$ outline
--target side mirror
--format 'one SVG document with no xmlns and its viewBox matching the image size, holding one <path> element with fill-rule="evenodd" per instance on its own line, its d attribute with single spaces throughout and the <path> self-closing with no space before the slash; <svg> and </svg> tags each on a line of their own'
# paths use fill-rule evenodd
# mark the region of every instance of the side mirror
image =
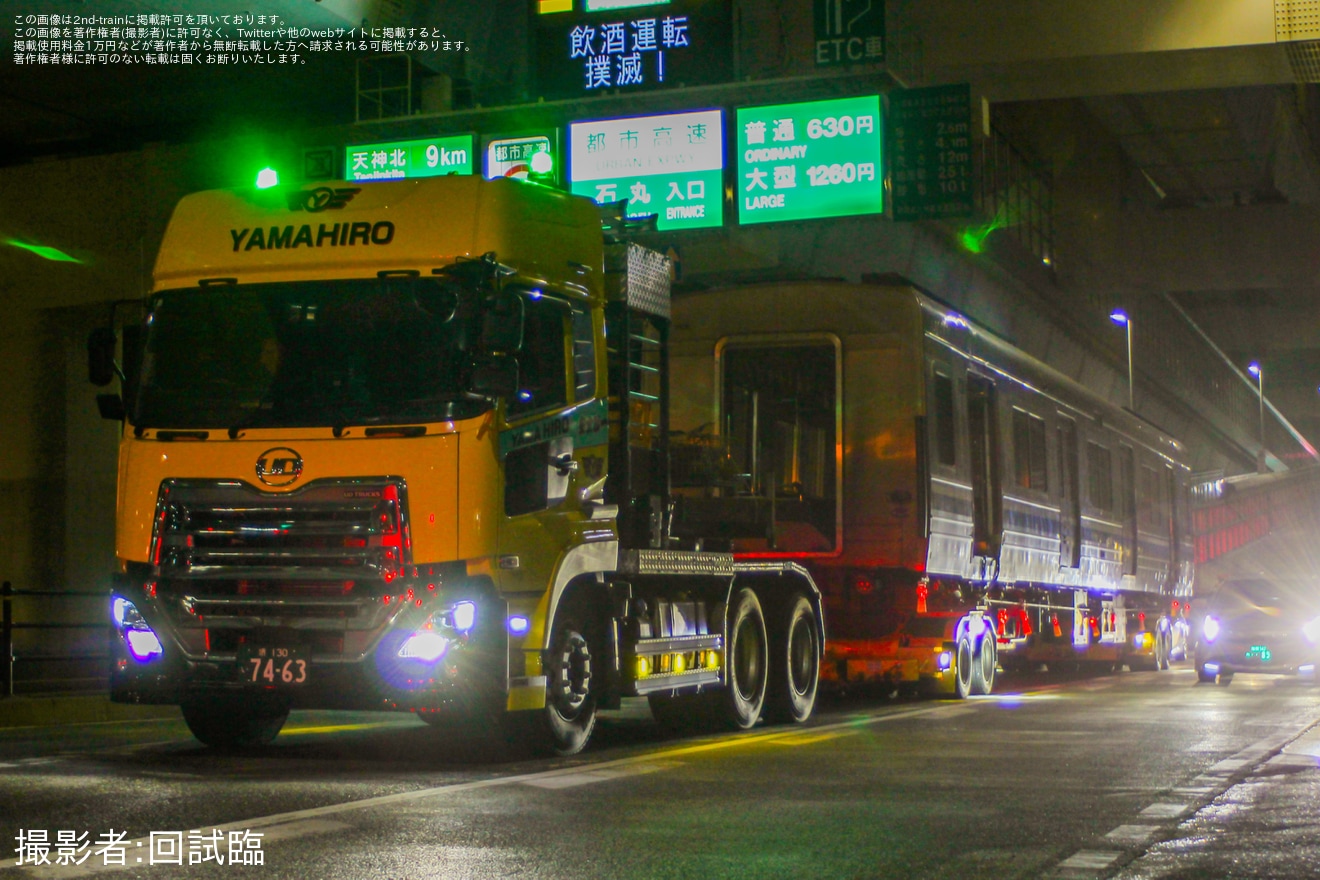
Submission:
<svg viewBox="0 0 1320 880">
<path fill-rule="evenodd" d="M 524 299 L 518 294 L 511 291 L 500 291 L 486 298 L 481 337 L 481 347 L 488 352 L 507 354 L 515 354 L 522 350 L 525 314 Z"/>
<path fill-rule="evenodd" d="M 93 330 L 89 335 L 87 344 L 89 381 L 100 388 L 111 383 L 115 377 L 115 363 L 116 335 L 112 327 L 101 327 Z"/>
<path fill-rule="evenodd" d="M 486 398 L 509 397 L 517 391 L 519 382 L 519 370 L 517 360 L 509 355 L 490 355 L 474 359 L 470 376 L 469 389 L 472 393 Z"/>
</svg>

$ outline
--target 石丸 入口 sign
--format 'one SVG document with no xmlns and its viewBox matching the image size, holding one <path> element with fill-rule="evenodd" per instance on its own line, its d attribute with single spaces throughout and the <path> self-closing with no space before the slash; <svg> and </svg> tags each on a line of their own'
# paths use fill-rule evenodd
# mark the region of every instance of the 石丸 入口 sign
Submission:
<svg viewBox="0 0 1320 880">
<path fill-rule="evenodd" d="M 654 214 L 660 230 L 685 229 L 722 226 L 723 219 L 723 153 L 722 110 L 705 110 L 684 113 L 575 122 L 570 125 L 570 188 L 572 193 L 588 196 L 601 205 L 627 199 L 627 215 L 634 218 Z"/>
</svg>

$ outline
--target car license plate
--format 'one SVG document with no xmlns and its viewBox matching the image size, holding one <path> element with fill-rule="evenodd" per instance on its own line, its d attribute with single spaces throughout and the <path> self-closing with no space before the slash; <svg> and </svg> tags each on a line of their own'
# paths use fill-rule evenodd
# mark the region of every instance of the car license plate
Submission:
<svg viewBox="0 0 1320 880">
<path fill-rule="evenodd" d="M 307 661 L 297 648 L 248 645 L 239 645 L 237 655 L 240 678 L 246 683 L 261 686 L 299 686 L 307 683 L 309 670 Z"/>
<path fill-rule="evenodd" d="M 1245 659 L 1250 660 L 1257 660 L 1263 663 L 1268 663 L 1272 658 L 1272 654 L 1267 645 L 1252 645 L 1245 653 Z"/>
</svg>

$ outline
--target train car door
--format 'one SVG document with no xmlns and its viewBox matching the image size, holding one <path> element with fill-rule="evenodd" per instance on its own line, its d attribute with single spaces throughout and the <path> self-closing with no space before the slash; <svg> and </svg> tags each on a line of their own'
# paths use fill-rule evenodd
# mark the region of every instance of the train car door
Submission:
<svg viewBox="0 0 1320 880">
<path fill-rule="evenodd" d="M 1081 518 L 1078 438 L 1076 423 L 1071 419 L 1061 417 L 1058 424 L 1058 443 L 1059 469 L 1062 494 L 1060 529 L 1060 567 L 1077 568 L 1080 562 L 1080 540 Z"/>
<path fill-rule="evenodd" d="M 997 560 L 1002 533 L 1002 502 L 999 431 L 996 389 L 993 380 L 969 372 L 967 379 L 967 397 L 971 474 L 973 490 L 973 551 L 975 556 Z"/>
<path fill-rule="evenodd" d="M 1123 528 L 1123 541 L 1125 545 L 1124 562 L 1121 574 L 1135 576 L 1138 571 L 1138 550 L 1139 544 L 1137 514 L 1135 460 L 1133 447 L 1125 445 L 1119 446 L 1120 497 L 1119 503 Z"/>
</svg>

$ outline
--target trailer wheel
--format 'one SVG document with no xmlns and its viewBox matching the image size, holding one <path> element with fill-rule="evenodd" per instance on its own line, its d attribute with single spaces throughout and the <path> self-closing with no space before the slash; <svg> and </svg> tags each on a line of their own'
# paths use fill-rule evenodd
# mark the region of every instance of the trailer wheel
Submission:
<svg viewBox="0 0 1320 880">
<path fill-rule="evenodd" d="M 194 737 L 209 747 L 220 749 L 242 748 L 266 745 L 275 740 L 286 720 L 289 712 L 288 706 L 278 704 L 254 705 L 247 701 L 224 696 L 186 701 L 181 706 L 184 720 Z"/>
<path fill-rule="evenodd" d="M 799 593 L 790 600 L 774 631 L 771 656 L 770 712 L 775 719 L 793 723 L 802 723 L 809 719 L 813 711 L 818 689 L 821 651 L 814 608 L 807 597 Z"/>
<path fill-rule="evenodd" d="M 557 755 L 568 756 L 578 753 L 585 747 L 593 731 L 596 720 L 597 699 L 593 686 L 593 660 L 591 646 L 582 626 L 566 618 L 555 623 L 548 655 L 546 706 L 542 716 L 551 749 Z"/>
<path fill-rule="evenodd" d="M 726 648 L 726 683 L 724 704 L 726 719 L 735 729 L 749 729 L 758 722 L 764 703 L 767 689 L 768 647 L 766 628 L 761 605 L 754 591 L 744 587 L 731 599 Z"/>
<path fill-rule="evenodd" d="M 1171 660 L 1171 647 L 1170 645 L 1171 635 L 1162 629 L 1157 630 L 1155 646 L 1155 666 L 1157 671 L 1165 671 L 1170 668 Z"/>
<path fill-rule="evenodd" d="M 992 693 L 996 675 L 997 657 L 997 645 L 994 635 L 986 633 L 978 640 L 976 654 L 973 664 L 971 688 L 973 694 L 982 695 L 988 695 Z"/>
<path fill-rule="evenodd" d="M 959 639 L 957 644 L 954 669 L 955 681 L 954 693 L 957 698 L 964 699 L 973 694 L 974 663 L 975 653 L 971 636 L 965 632 Z"/>
</svg>

